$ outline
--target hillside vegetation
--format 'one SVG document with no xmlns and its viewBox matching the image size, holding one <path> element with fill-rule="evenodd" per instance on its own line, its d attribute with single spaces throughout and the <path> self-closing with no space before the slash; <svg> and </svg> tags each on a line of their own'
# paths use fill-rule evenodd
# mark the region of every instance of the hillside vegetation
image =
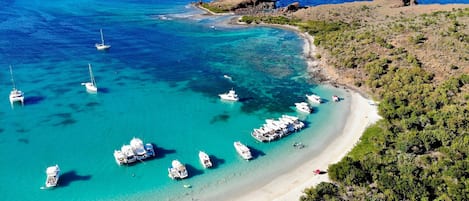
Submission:
<svg viewBox="0 0 469 201">
<path fill-rule="evenodd" d="M 300 200 L 469 200 L 469 105 L 469 8 L 450 9 L 446 11 L 428 12 L 416 11 L 412 14 L 410 9 L 401 9 L 388 15 L 378 12 L 384 5 L 360 3 L 352 6 L 343 5 L 326 10 L 324 6 L 320 12 L 308 14 L 307 9 L 299 14 L 268 16 L 246 16 L 241 20 L 248 23 L 270 23 L 287 24 L 297 26 L 315 36 L 315 43 L 321 51 L 315 56 L 340 74 L 337 81 L 357 87 L 368 92 L 379 101 L 379 112 L 383 119 L 368 129 L 362 137 L 360 143 L 339 163 L 331 165 L 328 170 L 329 176 L 333 183 L 322 183 L 314 188 L 306 189 Z M 344 10 L 337 9 L 343 6 Z"/>
</svg>

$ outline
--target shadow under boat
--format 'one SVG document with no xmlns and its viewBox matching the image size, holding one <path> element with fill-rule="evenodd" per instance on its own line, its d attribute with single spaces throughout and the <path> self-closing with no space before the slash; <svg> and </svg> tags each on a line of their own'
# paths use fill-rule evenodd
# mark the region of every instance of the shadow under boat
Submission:
<svg viewBox="0 0 469 201">
<path fill-rule="evenodd" d="M 258 149 L 252 148 L 251 146 L 247 146 L 250 150 L 252 157 L 253 158 L 249 160 L 253 160 L 258 158 L 262 156 L 263 156 L 267 155 L 262 151 Z"/>
<path fill-rule="evenodd" d="M 58 187 L 62 186 L 63 187 L 70 185 L 72 182 L 81 181 L 85 181 L 90 180 L 92 176 L 90 175 L 81 175 L 77 174 L 75 170 L 71 170 L 73 171 L 64 172 L 66 173 L 61 174 L 58 182 Z"/>
<path fill-rule="evenodd" d="M 210 160 L 212 163 L 212 167 L 209 169 L 214 169 L 220 166 L 225 163 L 225 160 L 221 158 L 219 158 L 213 155 L 209 155 Z"/>
<path fill-rule="evenodd" d="M 156 156 L 151 158 L 150 160 L 152 159 L 156 159 L 163 158 L 167 155 L 176 153 L 176 150 L 172 149 L 165 149 L 161 147 L 157 147 L 155 144 L 151 143 L 153 145 L 155 153 L 156 153 Z"/>
<path fill-rule="evenodd" d="M 193 166 L 189 164 L 185 164 L 186 169 L 188 172 L 188 177 L 184 179 L 188 179 L 202 174 L 205 172 L 201 169 L 198 169 Z"/>
</svg>

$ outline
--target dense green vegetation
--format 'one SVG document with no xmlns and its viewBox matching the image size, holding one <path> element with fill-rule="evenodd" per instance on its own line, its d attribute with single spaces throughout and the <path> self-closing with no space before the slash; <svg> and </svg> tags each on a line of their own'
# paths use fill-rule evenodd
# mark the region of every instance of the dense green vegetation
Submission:
<svg viewBox="0 0 469 201">
<path fill-rule="evenodd" d="M 226 8 L 219 7 L 215 6 L 212 6 L 211 4 L 203 2 L 203 3 L 200 4 L 200 6 L 211 11 L 211 12 L 218 13 L 225 13 L 230 11 Z"/>
<path fill-rule="evenodd" d="M 383 120 L 367 129 L 358 145 L 340 162 L 329 167 L 328 174 L 333 183 L 322 183 L 314 188 L 305 189 L 305 194 L 299 200 L 469 200 L 469 76 L 467 72 L 469 41 L 467 30 L 469 18 L 469 9 L 446 12 L 439 12 L 412 19 L 403 18 L 390 23 L 368 25 L 356 23 L 327 22 L 317 21 L 302 22 L 277 18 L 268 20 L 270 24 L 279 21 L 283 24 L 295 25 L 315 36 L 315 44 L 327 51 L 329 58 L 336 58 L 330 62 L 338 68 L 358 72 L 355 85 L 368 88 L 380 102 L 378 109 Z M 429 68 L 431 61 L 421 59 L 416 53 L 429 46 L 447 57 L 454 57 L 441 68 Z M 266 22 L 261 18 L 245 18 L 252 22 Z M 462 54 L 452 54 L 461 50 Z"/>
</svg>

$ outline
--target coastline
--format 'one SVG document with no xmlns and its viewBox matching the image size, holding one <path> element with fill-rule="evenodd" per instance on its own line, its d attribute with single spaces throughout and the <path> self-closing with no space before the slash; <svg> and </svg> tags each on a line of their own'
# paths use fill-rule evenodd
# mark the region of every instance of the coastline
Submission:
<svg viewBox="0 0 469 201">
<path fill-rule="evenodd" d="M 327 170 L 328 166 L 341 160 L 358 142 L 362 134 L 368 126 L 376 122 L 381 118 L 378 114 L 377 107 L 369 104 L 369 100 L 360 95 L 359 93 L 353 91 L 349 94 L 351 95 L 350 112 L 346 120 L 345 125 L 340 134 L 334 139 L 317 155 L 312 157 L 296 168 L 278 177 L 262 187 L 241 195 L 231 200 L 248 200 L 254 197 L 258 200 L 276 200 L 280 201 L 293 200 L 298 200 L 303 193 L 304 189 L 318 184 L 321 182 L 329 182 L 328 173 L 315 175 L 314 176 L 313 171 L 319 169 L 323 171 Z"/>
<path fill-rule="evenodd" d="M 251 184 L 255 188 L 245 187 L 236 193 L 230 192 L 230 200 L 250 200 L 255 197 L 258 200 L 276 200 L 280 201 L 287 200 L 298 200 L 303 193 L 304 189 L 314 186 L 322 182 L 330 182 L 329 178 L 327 173 L 323 174 L 314 175 L 312 171 L 319 169 L 323 171 L 327 170 L 328 166 L 339 161 L 358 143 L 360 138 L 367 127 L 380 119 L 376 105 L 370 105 L 372 101 L 367 94 L 352 86 L 340 82 L 339 76 L 333 68 L 316 59 L 317 49 L 314 43 L 314 36 L 302 31 L 297 27 L 289 25 L 262 24 L 252 25 L 247 25 L 238 21 L 239 16 L 233 15 L 229 23 L 230 24 L 242 26 L 264 26 L 271 27 L 293 31 L 300 36 L 304 40 L 303 51 L 307 65 L 307 72 L 313 79 L 319 83 L 329 85 L 337 88 L 340 86 L 348 92 L 350 96 L 347 100 L 350 100 L 349 112 L 341 126 L 343 126 L 342 130 L 335 138 L 330 141 L 320 153 L 297 165 L 297 169 L 291 169 L 284 173 L 279 175 L 273 180 L 266 183 L 260 180 Z M 199 5 L 194 7 L 201 9 Z"/>
</svg>

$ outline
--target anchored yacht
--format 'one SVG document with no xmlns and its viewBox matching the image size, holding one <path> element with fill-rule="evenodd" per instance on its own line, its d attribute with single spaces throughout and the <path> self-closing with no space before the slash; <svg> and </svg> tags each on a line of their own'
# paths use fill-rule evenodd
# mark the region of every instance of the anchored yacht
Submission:
<svg viewBox="0 0 469 201">
<path fill-rule="evenodd" d="M 310 114 L 312 112 L 310 107 L 309 107 L 308 103 L 304 102 L 299 102 L 301 103 L 295 103 L 296 109 L 301 112 Z"/>
<path fill-rule="evenodd" d="M 51 166 L 46 169 L 47 178 L 45 184 L 47 188 L 52 187 L 53 187 L 57 186 L 59 179 L 60 173 L 60 169 L 58 165 L 54 165 L 56 166 Z"/>
<path fill-rule="evenodd" d="M 96 43 L 95 46 L 97 49 L 98 50 L 106 50 L 110 48 L 111 46 L 112 45 L 107 45 L 104 43 L 104 39 L 102 29 L 100 29 L 101 39 L 101 43 Z"/>
<path fill-rule="evenodd" d="M 208 168 L 212 167 L 212 163 L 209 157 L 209 155 L 202 151 L 199 151 L 199 157 L 201 164 L 205 167 L 203 168 Z"/>
<path fill-rule="evenodd" d="M 307 94 L 306 96 L 309 101 L 313 103 L 322 103 L 322 100 L 320 96 L 313 94 L 309 95 Z"/>
<path fill-rule="evenodd" d="M 241 157 L 246 160 L 252 159 L 252 156 L 250 150 L 247 146 L 243 144 L 239 141 L 235 141 L 237 142 L 234 142 L 234 146 L 236 150 Z"/>
<path fill-rule="evenodd" d="M 186 168 L 182 163 L 177 160 L 173 160 L 172 163 L 172 167 L 168 168 L 168 172 L 169 172 L 168 176 L 173 179 L 183 179 L 187 177 L 188 177 L 188 173 Z"/>
<path fill-rule="evenodd" d="M 234 101 L 238 101 L 239 100 L 238 96 L 232 88 L 228 93 L 220 94 L 219 95 L 222 100 Z"/>
<path fill-rule="evenodd" d="M 16 87 L 13 76 L 12 67 L 10 64 L 10 71 L 11 79 L 13 87 L 9 95 L 9 99 L 12 106 L 15 102 L 21 102 L 19 103 L 24 104 L 24 93 L 16 88 Z"/>
</svg>

